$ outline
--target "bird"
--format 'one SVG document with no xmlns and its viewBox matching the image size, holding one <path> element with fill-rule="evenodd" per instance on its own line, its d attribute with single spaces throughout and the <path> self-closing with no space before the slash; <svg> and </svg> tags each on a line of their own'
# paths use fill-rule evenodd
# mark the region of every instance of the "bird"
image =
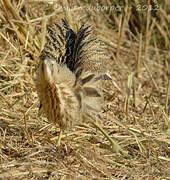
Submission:
<svg viewBox="0 0 170 180">
<path fill-rule="evenodd" d="M 106 70 L 106 62 L 107 56 L 103 49 L 103 45 L 97 36 L 93 35 L 92 27 L 85 24 L 81 26 L 77 32 L 74 32 L 66 19 L 62 19 L 62 23 L 60 24 L 55 23 L 52 25 L 47 26 L 46 42 L 42 51 L 39 57 L 39 64 L 36 71 L 35 84 L 40 103 L 40 107 L 50 123 L 57 124 L 60 128 L 60 132 L 57 141 L 57 146 L 60 146 L 62 134 L 66 129 L 71 129 L 76 124 L 80 122 L 96 122 L 100 116 L 104 103 L 103 86 L 102 88 L 103 81 L 108 81 L 112 79 Z M 101 127 L 98 123 L 93 124 L 100 130 L 113 146 L 115 146 L 115 142 L 109 136 Z"/>
</svg>

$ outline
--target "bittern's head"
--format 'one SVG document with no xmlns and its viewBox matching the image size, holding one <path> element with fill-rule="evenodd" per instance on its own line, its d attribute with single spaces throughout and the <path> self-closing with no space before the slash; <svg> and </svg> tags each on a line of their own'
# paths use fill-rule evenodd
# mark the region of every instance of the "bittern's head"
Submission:
<svg viewBox="0 0 170 180">
<path fill-rule="evenodd" d="M 55 59 L 51 58 L 45 58 L 45 59 L 41 61 L 41 65 L 40 66 L 41 69 L 40 72 L 41 70 L 43 77 L 44 75 L 44 79 L 48 82 L 53 82 L 55 78 L 57 73 L 58 73 L 59 70 L 58 65 Z"/>
<path fill-rule="evenodd" d="M 37 72 L 37 77 L 41 78 L 39 79 L 47 82 L 46 83 L 54 83 L 56 84 L 65 82 L 64 83 L 70 86 L 74 86 L 73 85 L 75 81 L 75 76 L 70 70 L 67 66 L 66 64 L 58 64 L 56 60 L 57 59 L 47 57 L 45 58 L 40 60 L 40 63 L 39 68 Z"/>
</svg>

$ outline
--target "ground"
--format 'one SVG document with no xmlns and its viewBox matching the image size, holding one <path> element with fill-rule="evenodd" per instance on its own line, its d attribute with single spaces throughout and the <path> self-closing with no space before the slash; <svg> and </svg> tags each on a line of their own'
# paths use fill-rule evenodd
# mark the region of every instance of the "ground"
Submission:
<svg viewBox="0 0 170 180">
<path fill-rule="evenodd" d="M 47 1 L 19 1 L 1 0 L 0 3 L 0 179 L 7 179 L 11 180 L 16 179 L 170 179 L 170 106 L 169 102 L 170 86 L 170 70 L 169 66 L 170 62 L 170 2 L 167 0 L 162 1 L 156 0 L 154 1 L 150 0 L 146 4 L 135 1 L 118 4 L 110 0 L 106 1 Z M 38 64 L 39 58 L 39 54 L 43 47 L 44 43 L 45 28 L 46 24 L 60 22 L 62 17 L 66 17 L 75 31 L 84 23 L 88 23 L 94 29 L 94 33 L 106 44 L 106 51 L 110 58 L 110 62 L 108 70 L 112 77 L 113 82 L 107 86 L 110 96 L 105 100 L 104 117 L 100 122 L 102 126 L 109 135 L 129 156 L 124 156 L 118 152 L 111 151 L 109 142 L 104 137 L 92 124 L 86 124 L 82 122 L 64 133 L 61 147 L 56 146 L 57 137 L 59 132 L 58 127 L 48 123 L 47 119 L 42 115 L 38 114 L 39 104 L 34 82 L 34 74 Z"/>
</svg>

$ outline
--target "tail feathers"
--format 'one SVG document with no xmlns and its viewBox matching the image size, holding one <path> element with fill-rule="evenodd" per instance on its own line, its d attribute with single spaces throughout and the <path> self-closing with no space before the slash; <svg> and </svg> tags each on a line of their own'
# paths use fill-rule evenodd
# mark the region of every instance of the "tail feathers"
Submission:
<svg viewBox="0 0 170 180">
<path fill-rule="evenodd" d="M 40 56 L 41 60 L 48 58 L 56 59 L 57 63 L 60 63 L 65 62 L 65 42 L 66 44 L 65 38 L 65 34 L 64 29 L 60 26 L 56 24 L 52 26 L 48 26 L 46 36 L 46 43 L 44 47 L 43 51 L 42 51 Z"/>
<path fill-rule="evenodd" d="M 66 61 L 65 62 L 70 70 L 75 73 L 81 68 L 88 70 L 88 68 L 84 68 L 84 64 L 90 63 L 89 62 L 90 58 L 92 61 L 92 55 L 93 57 L 96 52 L 96 45 L 98 41 L 96 37 L 92 35 L 92 31 L 91 26 L 88 26 L 82 25 L 78 32 L 76 33 L 71 29 L 67 21 L 63 19 L 62 21 L 66 32 L 66 38 L 65 36 L 66 42 L 66 47 L 65 45 L 66 50 L 65 57 L 66 57 Z"/>
<path fill-rule="evenodd" d="M 106 55 L 104 54 L 103 45 L 92 33 L 92 29 L 91 26 L 82 25 L 78 32 L 76 33 L 73 31 L 68 23 L 65 19 L 62 19 L 62 25 L 56 24 L 47 27 L 46 43 L 44 48 L 41 54 L 41 59 L 48 58 L 52 58 L 56 59 L 57 63 L 62 64 L 66 64 L 69 69 L 76 74 L 77 74 L 80 69 L 83 69 L 88 71 L 89 69 L 93 72 L 100 71 L 100 69 L 102 69 L 104 64 L 103 60 L 106 59 Z"/>
</svg>

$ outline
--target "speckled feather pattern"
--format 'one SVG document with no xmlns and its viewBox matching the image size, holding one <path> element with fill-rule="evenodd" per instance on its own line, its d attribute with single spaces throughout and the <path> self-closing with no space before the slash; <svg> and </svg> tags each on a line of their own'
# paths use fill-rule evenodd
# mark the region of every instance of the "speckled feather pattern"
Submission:
<svg viewBox="0 0 170 180">
<path fill-rule="evenodd" d="M 102 60 L 105 56 L 101 47 L 99 41 L 93 34 L 90 26 L 82 26 L 78 32 L 76 33 L 72 30 L 66 20 L 63 20 L 62 25 L 56 24 L 47 28 L 46 43 L 44 48 L 40 56 L 40 61 L 39 66 L 36 72 L 35 84 L 37 90 L 40 103 L 45 114 L 49 121 L 59 125 L 60 128 L 63 129 L 70 128 L 74 124 L 80 121 L 84 121 L 88 120 L 93 121 L 97 115 L 101 112 L 104 101 L 101 89 L 103 77 L 108 75 L 102 73 L 104 69 Z"/>
</svg>

